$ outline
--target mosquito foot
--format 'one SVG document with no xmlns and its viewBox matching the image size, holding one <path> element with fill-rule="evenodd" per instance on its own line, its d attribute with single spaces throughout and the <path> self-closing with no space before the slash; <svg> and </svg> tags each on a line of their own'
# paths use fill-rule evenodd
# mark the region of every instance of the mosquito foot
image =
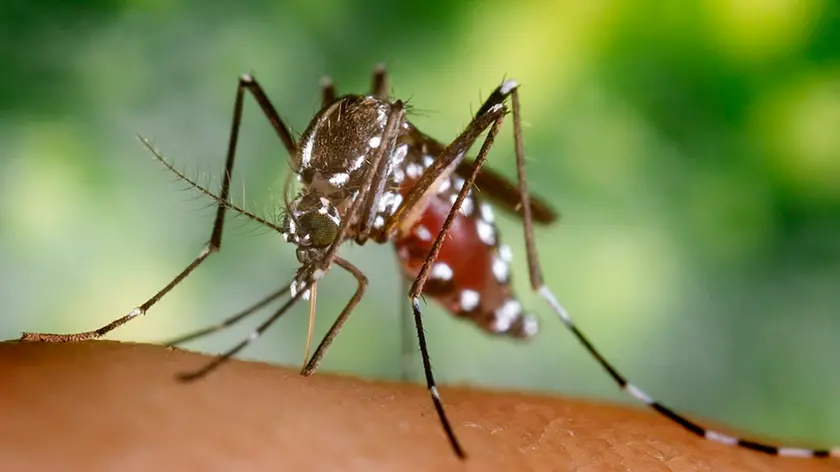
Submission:
<svg viewBox="0 0 840 472">
<path fill-rule="evenodd" d="M 180 381 L 186 383 L 191 382 L 198 379 L 203 376 L 204 372 L 202 371 L 198 371 L 194 372 L 190 372 L 180 373 L 175 376 Z"/>
</svg>

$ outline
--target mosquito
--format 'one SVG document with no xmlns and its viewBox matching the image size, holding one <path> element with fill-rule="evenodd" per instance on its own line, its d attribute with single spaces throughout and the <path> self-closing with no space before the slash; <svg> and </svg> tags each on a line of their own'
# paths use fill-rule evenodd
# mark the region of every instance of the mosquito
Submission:
<svg viewBox="0 0 840 472">
<path fill-rule="evenodd" d="M 301 371 L 304 376 L 312 375 L 369 285 L 365 273 L 337 253 L 344 241 L 393 243 L 405 279 L 412 281 L 408 294 L 427 387 L 443 429 L 456 456 L 467 457 L 446 414 L 434 377 L 424 331 L 420 296 L 431 297 L 456 317 L 473 322 L 486 333 L 516 339 L 530 339 L 540 331 L 536 316 L 526 312 L 511 289 L 511 248 L 502 243 L 489 200 L 499 207 L 521 215 L 531 289 L 540 295 L 568 330 L 624 391 L 670 420 L 702 438 L 773 455 L 799 457 L 840 457 L 840 449 L 811 449 L 779 446 L 738 438 L 706 428 L 657 401 L 629 381 L 589 341 L 544 282 L 534 237 L 534 225 L 553 223 L 558 217 L 544 201 L 529 194 L 520 117 L 519 83 L 505 79 L 484 102 L 462 133 L 446 146 L 423 133 L 406 118 L 406 102 L 389 97 L 387 72 L 381 64 L 374 70 L 371 94 L 338 96 L 331 79 L 321 83 L 322 106 L 297 142 L 254 76 L 244 75 L 239 79 L 221 189 L 218 195 L 176 170 L 145 138 L 140 138 L 156 158 L 188 184 L 218 203 L 209 243 L 191 263 L 150 299 L 124 316 L 96 330 L 71 334 L 23 333 L 22 340 L 64 342 L 98 338 L 146 312 L 221 247 L 225 212 L 229 209 L 280 233 L 285 241 L 294 244 L 300 265 L 291 281 L 253 305 L 217 324 L 175 340 L 173 345 L 224 329 L 287 294 L 289 298 L 248 336 L 198 370 L 181 375 L 182 380 L 197 380 L 217 368 L 258 338 L 299 300 L 311 297 L 319 280 L 335 265 L 350 273 L 357 281 L 356 290 Z M 300 189 L 290 201 L 291 178 L 284 189 L 285 214 L 278 224 L 230 202 L 230 187 L 245 92 L 251 94 L 285 146 Z M 517 176 L 516 184 L 482 166 L 507 115 L 512 114 Z M 483 141 L 474 160 L 465 156 L 483 134 Z"/>
</svg>

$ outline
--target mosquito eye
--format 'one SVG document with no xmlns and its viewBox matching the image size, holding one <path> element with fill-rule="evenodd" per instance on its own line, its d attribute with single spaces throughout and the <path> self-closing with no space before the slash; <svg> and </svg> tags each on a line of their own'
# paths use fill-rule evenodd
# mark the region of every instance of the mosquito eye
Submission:
<svg viewBox="0 0 840 472">
<path fill-rule="evenodd" d="M 305 220 L 305 225 L 308 230 L 311 245 L 315 247 L 325 247 L 330 245 L 336 238 L 338 231 L 338 226 L 332 218 L 325 214 L 315 213 L 304 218 Z"/>
</svg>

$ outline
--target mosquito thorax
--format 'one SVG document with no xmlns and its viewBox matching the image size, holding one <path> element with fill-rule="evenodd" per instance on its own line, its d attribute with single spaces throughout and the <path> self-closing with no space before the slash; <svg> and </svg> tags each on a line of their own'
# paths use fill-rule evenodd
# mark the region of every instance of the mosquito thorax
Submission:
<svg viewBox="0 0 840 472">
<path fill-rule="evenodd" d="M 301 136 L 298 150 L 292 158 L 292 166 L 304 188 L 314 191 L 334 202 L 343 213 L 343 203 L 355 194 L 363 183 L 365 173 L 375 151 L 381 144 L 391 105 L 389 101 L 375 96 L 347 95 L 324 107 L 316 116 Z"/>
<path fill-rule="evenodd" d="M 364 182 L 365 176 L 375 152 L 381 146 L 391 104 L 388 100 L 374 96 L 347 95 L 325 106 L 315 117 L 301 136 L 298 148 L 290 161 L 301 186 L 299 196 L 288 205 L 281 226 L 284 239 L 297 246 L 297 258 L 301 264 L 307 265 L 320 259 L 337 236 L 342 217 L 347 211 Z"/>
</svg>

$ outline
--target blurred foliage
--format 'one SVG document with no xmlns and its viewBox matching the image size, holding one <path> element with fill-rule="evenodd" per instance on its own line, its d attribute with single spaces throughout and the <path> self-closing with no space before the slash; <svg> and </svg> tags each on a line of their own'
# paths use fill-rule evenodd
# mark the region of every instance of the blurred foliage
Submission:
<svg viewBox="0 0 840 472">
<path fill-rule="evenodd" d="M 90 329 L 120 316 L 161 288 L 201 249 L 209 234 L 213 210 L 153 162 L 132 135 L 147 135 L 171 161 L 206 183 L 218 182 L 237 76 L 255 72 L 283 116 L 300 132 L 318 106 L 318 77 L 330 73 L 343 93 L 366 89 L 374 63 L 387 62 L 395 96 L 410 98 L 419 127 L 444 141 L 454 137 L 486 94 L 506 75 L 520 81 L 532 188 L 561 209 L 564 221 L 537 234 L 548 281 L 593 340 L 633 381 L 676 408 L 768 436 L 815 442 L 840 443 L 840 406 L 832 396 L 840 387 L 833 363 L 840 353 L 840 127 L 840 3 L 830 0 L 586 1 L 380 2 L 365 0 L 218 2 L 141 0 L 68 2 L 11 0 L 0 5 L 0 143 L 0 295 L 4 310 L 0 331 L 8 339 L 26 330 L 67 332 Z M 516 285 L 525 303 L 543 318 L 543 333 L 527 346 L 488 338 L 431 305 L 426 316 L 434 366 L 440 380 L 625 399 L 527 287 L 519 222 L 505 217 L 499 224 L 518 256 Z M 113 334 L 118 339 L 162 340 L 223 318 L 287 280 L 296 268 L 293 252 L 278 236 L 231 218 L 221 251 L 145 316 Z M 400 308 L 405 306 L 391 249 L 369 245 L 345 252 L 370 276 L 372 288 L 327 356 L 323 369 L 394 378 L 399 372 Z M 287 168 L 282 146 L 249 100 L 237 165 L 237 197 L 271 213 Z M 244 355 L 274 362 L 297 364 L 303 352 L 307 309 L 301 306 Z M 336 271 L 319 286 L 318 333 L 324 333 L 354 288 L 351 278 Z M 510 133 L 504 133 L 489 163 L 514 177 Z M 195 348 L 219 352 L 249 331 L 248 325 L 194 344 Z"/>
</svg>

